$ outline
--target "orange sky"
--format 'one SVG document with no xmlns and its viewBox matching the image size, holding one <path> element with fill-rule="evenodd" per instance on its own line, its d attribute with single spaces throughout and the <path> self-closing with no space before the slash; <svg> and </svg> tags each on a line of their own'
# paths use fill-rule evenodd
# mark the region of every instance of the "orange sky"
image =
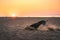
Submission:
<svg viewBox="0 0 60 40">
<path fill-rule="evenodd" d="M 36 16 L 34 17 L 38 16 L 36 17 L 43 16 L 58 16 L 56 15 L 60 16 L 60 0 L 0 0 L 0 16 L 13 16 L 11 15 L 23 17 L 23 16 L 27 17 L 26 16 L 30 17 L 31 16 Z"/>
</svg>

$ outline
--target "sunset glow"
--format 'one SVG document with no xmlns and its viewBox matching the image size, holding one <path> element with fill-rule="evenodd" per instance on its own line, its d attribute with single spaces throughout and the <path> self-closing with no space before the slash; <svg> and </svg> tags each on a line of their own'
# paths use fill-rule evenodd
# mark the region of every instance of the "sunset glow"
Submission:
<svg viewBox="0 0 60 40">
<path fill-rule="evenodd" d="M 15 19 L 17 17 L 16 14 L 13 13 L 9 16 L 13 19 Z"/>
<path fill-rule="evenodd" d="M 16 15 L 14 14 L 10 15 L 13 17 L 16 17 Z"/>
<path fill-rule="evenodd" d="M 51 16 L 60 16 L 60 0 L 0 0 L 0 16 L 16 16 L 16 15 L 20 17 L 38 17 L 43 16 L 41 17 L 48 16 L 46 17 Z M 15 11 L 16 13 L 11 14 L 10 12 L 12 12 Z M 12 10 L 13 10 L 14 11 L 12 11 Z"/>
</svg>

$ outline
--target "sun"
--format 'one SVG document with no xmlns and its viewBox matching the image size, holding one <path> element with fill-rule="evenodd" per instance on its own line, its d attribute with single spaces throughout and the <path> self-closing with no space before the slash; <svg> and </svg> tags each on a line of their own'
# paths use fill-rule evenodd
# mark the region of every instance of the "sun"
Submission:
<svg viewBox="0 0 60 40">
<path fill-rule="evenodd" d="M 13 11 L 14 12 L 10 12 L 10 16 L 12 17 L 16 17 L 17 15 L 17 13 Z"/>
<path fill-rule="evenodd" d="M 11 14 L 11 18 L 14 19 L 16 18 L 16 14 L 12 13 L 14 14 Z"/>
<path fill-rule="evenodd" d="M 10 16 L 15 17 L 16 17 L 16 14 L 13 14 Z"/>
<path fill-rule="evenodd" d="M 10 12 L 10 16 L 13 20 L 14 19 L 17 17 L 17 13 L 15 12 Z"/>
</svg>

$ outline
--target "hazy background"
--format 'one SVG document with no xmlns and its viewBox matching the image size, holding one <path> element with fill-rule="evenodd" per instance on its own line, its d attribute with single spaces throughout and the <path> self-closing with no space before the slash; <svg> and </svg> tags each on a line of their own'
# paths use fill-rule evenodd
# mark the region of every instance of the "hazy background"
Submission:
<svg viewBox="0 0 60 40">
<path fill-rule="evenodd" d="M 14 16 L 12 15 L 23 17 L 23 16 L 26 17 L 26 16 L 29 17 L 27 16 L 31 17 L 30 16 L 34 17 L 38 16 L 36 17 L 43 16 L 60 16 L 60 0 L 0 0 L 0 16 Z"/>
</svg>

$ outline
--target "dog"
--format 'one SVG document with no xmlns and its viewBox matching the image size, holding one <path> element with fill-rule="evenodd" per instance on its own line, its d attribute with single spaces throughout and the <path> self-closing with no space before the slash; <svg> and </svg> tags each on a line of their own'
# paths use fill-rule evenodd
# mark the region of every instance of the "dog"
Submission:
<svg viewBox="0 0 60 40">
<path fill-rule="evenodd" d="M 46 25 L 46 21 L 44 20 L 42 20 L 29 26 L 24 29 L 27 30 L 37 30 L 38 29 L 40 25 Z"/>
</svg>

